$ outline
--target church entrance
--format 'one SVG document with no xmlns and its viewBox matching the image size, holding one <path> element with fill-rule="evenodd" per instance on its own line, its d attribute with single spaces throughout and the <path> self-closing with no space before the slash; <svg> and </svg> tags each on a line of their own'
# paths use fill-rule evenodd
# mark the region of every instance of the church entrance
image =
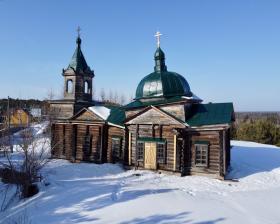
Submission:
<svg viewBox="0 0 280 224">
<path fill-rule="evenodd" d="M 144 163 L 145 161 L 144 167 L 147 169 L 157 169 L 156 162 L 156 152 L 157 146 L 156 148 L 156 143 L 152 142 L 145 142 L 145 158 Z"/>
</svg>

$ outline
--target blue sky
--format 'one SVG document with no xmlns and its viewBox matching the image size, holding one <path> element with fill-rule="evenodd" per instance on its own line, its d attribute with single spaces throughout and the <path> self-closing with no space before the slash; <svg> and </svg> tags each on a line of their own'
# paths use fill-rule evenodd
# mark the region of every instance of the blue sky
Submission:
<svg viewBox="0 0 280 224">
<path fill-rule="evenodd" d="M 78 25 L 81 27 L 82 49 L 88 63 L 95 72 L 94 85 L 97 97 L 101 88 L 125 94 L 129 97 L 134 94 L 138 83 L 143 77 L 153 71 L 154 62 L 153 55 L 156 48 L 154 34 L 158 29 L 162 33 L 161 46 L 165 53 L 168 70 L 178 72 L 186 78 L 190 85 L 192 91 L 206 102 L 233 102 L 236 111 L 280 111 L 280 12 L 280 1 L 234 0 L 236 1 L 216 0 L 173 0 L 165 1 L 149 0 L 133 1 L 117 0 L 88 1 L 54 0 L 42 1 L 0 0 L 0 62 L 1 70 L 0 99 L 5 97 L 34 98 L 42 99 L 47 96 L 47 92 L 51 89 L 59 96 L 62 92 L 63 80 L 61 74 L 62 69 L 67 66 L 75 49 L 76 29 Z"/>
</svg>

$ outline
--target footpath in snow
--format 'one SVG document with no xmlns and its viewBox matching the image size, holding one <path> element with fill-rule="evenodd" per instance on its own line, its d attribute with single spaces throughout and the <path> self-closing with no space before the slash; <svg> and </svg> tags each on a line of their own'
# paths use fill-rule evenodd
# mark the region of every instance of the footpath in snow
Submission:
<svg viewBox="0 0 280 224">
<path fill-rule="evenodd" d="M 135 224 L 146 223 L 184 223 L 199 224 L 230 223 L 275 224 L 280 223 L 279 201 L 280 197 L 280 148 L 272 146 L 248 142 L 232 141 L 232 169 L 227 177 L 237 179 L 239 182 L 223 181 L 206 177 L 196 176 L 181 177 L 165 174 L 160 174 L 149 171 L 139 171 L 135 170 L 125 171 L 119 165 L 105 164 L 100 165 L 87 163 L 73 164 L 63 160 L 52 160 L 44 169 L 45 180 L 40 186 L 40 192 L 32 198 L 15 203 L 5 212 L 0 213 L 0 223 L 8 223 L 25 216 L 29 222 L 41 224 L 48 223 L 115 223 L 126 224 L 131 223 Z"/>
</svg>

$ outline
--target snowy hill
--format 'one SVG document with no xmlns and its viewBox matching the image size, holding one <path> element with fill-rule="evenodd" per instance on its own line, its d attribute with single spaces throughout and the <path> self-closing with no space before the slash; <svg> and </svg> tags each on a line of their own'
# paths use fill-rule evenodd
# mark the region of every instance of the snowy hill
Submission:
<svg viewBox="0 0 280 224">
<path fill-rule="evenodd" d="M 273 146 L 265 145 L 249 142 L 232 141 L 232 169 L 228 177 L 238 179 L 238 182 L 224 181 L 198 176 L 191 176 L 181 177 L 165 174 L 160 174 L 148 171 L 125 171 L 117 165 L 109 164 L 100 165 L 83 163 L 79 164 L 72 164 L 63 160 L 53 160 L 44 170 L 46 177 L 45 183 L 51 183 L 46 186 L 42 183 L 40 193 L 29 199 L 17 203 L 4 212 L 0 213 L 0 223 L 6 223 L 24 216 L 32 223 L 119 223 L 123 224 L 134 223 L 190 223 L 194 224 L 235 223 L 273 224 L 280 223 L 279 203 L 280 195 L 280 148 Z"/>
</svg>

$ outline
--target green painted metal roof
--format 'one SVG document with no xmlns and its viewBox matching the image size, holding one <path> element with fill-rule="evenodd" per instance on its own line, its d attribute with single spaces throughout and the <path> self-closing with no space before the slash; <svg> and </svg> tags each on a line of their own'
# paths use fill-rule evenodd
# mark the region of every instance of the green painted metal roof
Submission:
<svg viewBox="0 0 280 224">
<path fill-rule="evenodd" d="M 154 72 L 143 78 L 140 82 L 137 87 L 136 94 L 136 99 L 147 98 L 151 98 L 161 96 L 165 97 L 176 96 L 191 96 L 192 94 L 190 90 L 190 87 L 188 83 L 185 78 L 177 73 L 173 72 L 165 71 L 161 71 L 163 72 Z"/>
<path fill-rule="evenodd" d="M 190 96 L 192 95 L 189 84 L 184 77 L 177 73 L 173 72 L 167 71 L 167 68 L 165 64 L 165 55 L 159 46 L 154 55 L 155 63 L 154 72 L 149 74 L 140 81 L 136 90 L 136 99 L 147 98 L 152 98 L 161 96 L 165 97 L 178 96 Z"/>
<path fill-rule="evenodd" d="M 141 107 L 151 106 L 151 105 L 155 106 L 163 104 L 174 103 L 182 101 L 186 101 L 186 99 L 184 99 L 180 96 L 174 96 L 176 97 L 172 97 L 164 99 L 160 99 L 156 101 L 152 101 L 142 102 L 140 100 L 136 100 L 128 104 L 123 107 L 125 109 L 131 109 Z"/>
<path fill-rule="evenodd" d="M 68 67 L 69 70 L 71 68 L 74 69 L 75 71 L 80 70 L 84 71 L 86 70 L 90 70 L 89 66 L 88 66 L 86 61 L 81 50 L 81 40 L 79 36 L 76 41 L 77 45 L 77 47 L 73 55 L 70 63 Z"/>
<path fill-rule="evenodd" d="M 208 104 L 194 104 L 192 107 L 190 116 L 187 118 L 186 123 L 191 126 L 216 125 L 217 124 L 227 124 L 231 123 L 233 119 L 233 115 L 234 111 L 232 103 L 210 103 Z"/>
<path fill-rule="evenodd" d="M 167 140 L 163 138 L 159 138 L 145 137 L 140 137 L 139 136 L 138 141 L 151 142 L 156 142 L 165 143 L 166 141 Z"/>
<path fill-rule="evenodd" d="M 107 119 L 107 121 L 113 124 L 121 126 L 124 126 L 124 124 L 123 124 L 126 117 L 125 116 L 125 112 L 121 107 L 115 106 L 105 106 L 110 109 L 110 114 Z"/>
<path fill-rule="evenodd" d="M 198 144 L 198 145 L 202 144 L 203 145 L 209 145 L 210 143 L 210 141 L 195 141 L 194 144 Z"/>
</svg>

